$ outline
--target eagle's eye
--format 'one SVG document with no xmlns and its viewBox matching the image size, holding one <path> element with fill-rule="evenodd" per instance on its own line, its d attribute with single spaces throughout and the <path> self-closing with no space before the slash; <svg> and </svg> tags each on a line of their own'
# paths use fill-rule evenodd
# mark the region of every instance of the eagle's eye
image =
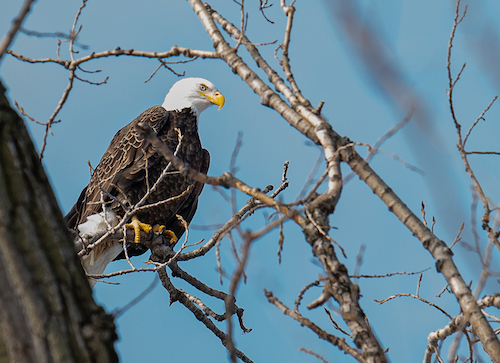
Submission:
<svg viewBox="0 0 500 363">
<path fill-rule="evenodd" d="M 199 88 L 201 91 L 205 91 L 209 88 L 204 84 L 200 84 Z"/>
</svg>

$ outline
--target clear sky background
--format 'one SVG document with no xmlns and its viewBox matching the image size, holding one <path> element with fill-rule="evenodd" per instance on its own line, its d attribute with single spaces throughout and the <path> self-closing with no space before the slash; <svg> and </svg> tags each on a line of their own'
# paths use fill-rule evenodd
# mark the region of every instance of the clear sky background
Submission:
<svg viewBox="0 0 500 363">
<path fill-rule="evenodd" d="M 418 98 L 417 118 L 383 145 L 383 150 L 396 155 L 425 172 L 422 176 L 386 154 L 375 157 L 372 166 L 417 215 L 424 201 L 429 222 L 435 216 L 435 234 L 450 244 L 464 222 L 463 240 L 472 245 L 471 218 L 471 184 L 456 149 L 456 136 L 447 101 L 446 52 L 454 15 L 455 1 L 388 0 L 384 1 L 358 1 L 360 18 L 380 35 L 389 61 L 396 66 L 406 87 L 397 93 L 398 99 Z M 97 86 L 77 81 L 47 143 L 44 162 L 63 213 L 68 211 L 89 179 L 87 160 L 96 166 L 115 132 L 149 107 L 160 103 L 178 77 L 163 68 L 148 83 L 144 83 L 159 64 L 156 60 L 126 57 L 90 61 L 83 68 L 103 72 L 79 75 L 97 83 L 109 76 L 108 84 Z M 291 64 L 302 92 L 315 105 L 325 100 L 323 113 L 339 134 L 371 145 L 404 117 L 410 110 L 396 104 L 379 79 L 373 76 L 342 28 L 338 10 L 327 1 L 298 0 L 290 50 Z M 226 97 L 226 105 L 221 111 L 211 108 L 203 113 L 199 127 L 203 145 L 211 154 L 210 176 L 227 172 L 239 131 L 243 134 L 243 144 L 237 160 L 237 176 L 251 186 L 279 185 L 284 161 L 290 161 L 289 174 L 290 186 L 281 196 L 284 202 L 294 202 L 320 155 L 320 150 L 311 145 L 272 110 L 260 105 L 260 100 L 222 60 L 197 60 L 191 63 L 172 65 L 175 71 L 210 79 Z M 318 362 L 316 358 L 296 350 L 301 347 L 313 350 L 331 362 L 353 361 L 277 310 L 264 297 L 263 288 L 270 290 L 283 302 L 292 307 L 299 290 L 322 273 L 299 229 L 289 221 L 285 226 L 285 241 L 281 265 L 277 259 L 278 232 L 270 233 L 253 245 L 247 271 L 247 283 L 240 286 L 236 303 L 245 310 L 244 320 L 251 333 L 235 332 L 236 346 L 256 362 Z M 339 257 L 352 274 L 360 246 L 366 246 L 361 274 L 372 274 L 425 270 L 419 294 L 447 310 L 453 316 L 461 312 L 455 298 L 448 293 L 435 297 L 447 283 L 435 270 L 433 258 L 362 182 L 354 177 L 346 186 L 331 223 L 338 228 L 330 234 L 345 248 L 348 258 Z M 101 1 L 89 0 L 78 23 L 83 26 L 78 41 L 89 49 L 79 49 L 79 56 L 120 47 L 148 51 L 164 51 L 175 45 L 212 51 L 212 44 L 187 1 Z M 227 354 L 220 341 L 178 303 L 169 306 L 169 295 L 159 284 L 147 297 L 116 320 L 119 337 L 116 347 L 123 363 L 150 361 L 227 362 Z M 466 131 L 500 90 L 499 1 L 470 2 L 468 14 L 458 30 L 453 51 L 453 71 L 457 73 L 464 62 L 468 63 L 455 91 L 456 112 Z M 399 293 L 415 293 L 418 275 L 358 280 L 362 292 L 361 305 L 392 362 L 419 362 L 424 356 L 427 334 L 448 324 L 448 318 L 437 310 L 411 298 L 396 299 L 381 305 L 373 301 Z M 69 73 L 58 64 L 25 64 L 7 55 L 2 61 L 0 73 L 11 101 L 16 100 L 30 116 L 44 122 L 52 114 L 68 81 Z M 38 0 L 24 25 L 28 30 L 68 33 L 81 2 L 77 1 Z M 127 304 L 157 277 L 151 273 L 139 273 L 114 279 L 120 285 L 98 284 L 94 290 L 96 299 L 110 312 Z M 282 42 L 285 18 L 277 0 L 265 13 L 275 24 L 268 23 L 258 11 L 258 1 L 245 2 L 249 14 L 247 34 L 254 43 Z M 222 224 L 231 217 L 231 208 L 218 191 L 206 186 L 194 222 L 195 226 Z M 470 137 L 470 150 L 498 150 L 500 131 L 500 105 L 495 104 Z M 499 199 L 499 156 L 472 156 L 471 160 L 485 191 L 495 204 Z M 31 58 L 56 57 L 57 39 L 39 38 L 19 34 L 11 49 Z M 220 287 L 214 250 L 204 257 L 180 265 L 210 286 L 227 290 L 228 280 Z M 466 281 L 477 282 L 480 271 L 478 255 L 461 245 L 454 246 L 455 260 Z M 320 295 L 320 287 L 306 293 L 302 313 L 331 333 L 341 336 L 331 325 L 322 308 L 309 312 L 304 307 Z M 0 13 L 0 34 L 5 34 L 23 2 L 3 0 Z M 230 0 L 217 0 L 208 2 L 233 23 L 240 24 L 240 7 Z M 221 245 L 222 266 L 230 274 L 237 265 L 227 238 Z M 209 299 L 175 279 L 176 286 L 202 298 L 213 310 L 223 313 L 223 303 Z M 26 121 L 38 149 L 43 139 L 44 127 Z M 269 212 L 254 215 L 243 228 L 257 228 L 265 223 Z M 276 44 L 260 46 L 260 51 L 274 67 L 279 68 L 273 57 Z M 209 239 L 212 231 L 192 229 L 189 240 Z M 494 277 L 487 283 L 484 293 L 498 292 L 500 286 Z M 108 266 L 108 272 L 127 268 L 126 262 L 116 262 Z M 344 326 L 333 302 L 328 306 L 338 323 Z M 133 259 L 137 267 L 142 267 L 147 254 Z M 61 58 L 68 58 L 67 43 L 61 44 Z M 248 198 L 237 194 L 239 208 Z M 479 240 L 484 249 L 487 240 L 482 233 Z M 498 250 L 491 265 L 498 266 Z M 240 49 L 246 60 L 256 69 L 247 55 Z M 366 156 L 366 148 L 360 146 L 358 151 Z"/>
</svg>

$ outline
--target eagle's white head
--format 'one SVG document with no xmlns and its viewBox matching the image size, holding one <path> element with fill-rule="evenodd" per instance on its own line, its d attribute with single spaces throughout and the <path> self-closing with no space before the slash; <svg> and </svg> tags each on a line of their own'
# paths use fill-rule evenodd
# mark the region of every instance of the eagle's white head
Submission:
<svg viewBox="0 0 500 363">
<path fill-rule="evenodd" d="M 205 109 L 214 104 L 222 108 L 225 102 L 225 98 L 210 81 L 202 78 L 183 78 L 174 84 L 166 96 L 162 106 L 169 111 L 181 110 L 185 108 L 191 108 L 198 117 Z"/>
</svg>

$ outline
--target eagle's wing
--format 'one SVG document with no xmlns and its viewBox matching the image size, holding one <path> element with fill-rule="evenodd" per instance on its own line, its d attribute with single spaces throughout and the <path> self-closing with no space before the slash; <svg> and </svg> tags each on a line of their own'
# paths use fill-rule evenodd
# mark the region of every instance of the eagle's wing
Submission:
<svg viewBox="0 0 500 363">
<path fill-rule="evenodd" d="M 95 169 L 88 185 L 82 192 L 77 202 L 65 217 L 68 228 L 76 230 L 79 224 L 85 222 L 88 216 L 102 211 L 101 198 L 101 191 L 104 192 L 104 200 L 110 200 L 109 194 L 115 196 L 123 203 L 127 203 L 124 191 L 133 183 L 145 177 L 146 162 L 150 159 L 148 153 L 153 153 L 152 148 L 147 148 L 144 139 L 140 137 L 135 126 L 140 122 L 145 122 L 156 132 L 169 124 L 169 113 L 162 106 L 153 106 L 145 111 L 129 124 L 118 131 L 115 135 L 98 165 Z M 117 207 L 116 201 L 110 205 Z"/>
</svg>

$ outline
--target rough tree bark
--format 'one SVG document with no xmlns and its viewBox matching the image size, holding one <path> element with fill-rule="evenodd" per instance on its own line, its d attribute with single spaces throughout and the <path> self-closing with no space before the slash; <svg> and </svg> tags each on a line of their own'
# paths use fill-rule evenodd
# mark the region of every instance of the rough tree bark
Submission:
<svg viewBox="0 0 500 363">
<path fill-rule="evenodd" d="M 0 307 L 0 363 L 7 362 L 114 362 L 119 361 L 113 346 L 116 336 L 113 320 L 94 302 L 91 289 L 75 252 L 73 242 L 66 228 L 56 200 L 23 121 L 10 106 L 5 94 L 6 90 L 0 81 Z"/>
</svg>

